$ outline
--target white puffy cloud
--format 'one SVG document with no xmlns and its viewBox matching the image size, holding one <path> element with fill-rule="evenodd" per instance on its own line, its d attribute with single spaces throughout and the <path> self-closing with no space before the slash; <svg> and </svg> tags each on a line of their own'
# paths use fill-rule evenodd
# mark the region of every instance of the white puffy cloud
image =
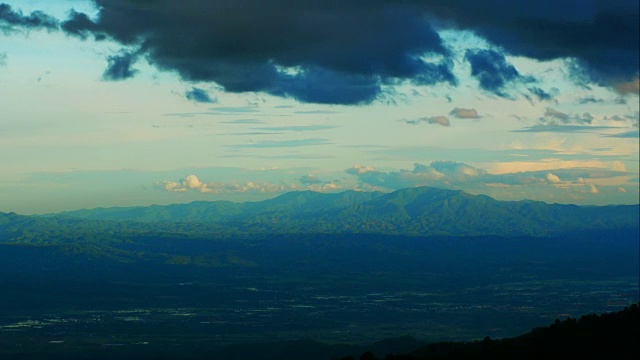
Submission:
<svg viewBox="0 0 640 360">
<path fill-rule="evenodd" d="M 189 175 L 182 179 L 181 183 L 185 188 L 190 189 L 202 189 L 207 186 L 201 182 L 200 181 L 195 175 Z"/>
<path fill-rule="evenodd" d="M 560 178 L 556 175 L 552 173 L 548 173 L 546 176 L 546 178 L 548 182 L 556 184 L 561 182 Z"/>
<path fill-rule="evenodd" d="M 289 191 L 298 189 L 295 185 L 288 185 L 274 184 L 266 182 L 255 182 L 249 181 L 242 183 L 230 183 L 208 182 L 203 182 L 195 175 L 187 175 L 178 182 L 170 181 L 165 181 L 158 184 L 161 189 L 171 192 L 185 192 L 193 190 L 202 193 L 220 194 L 235 193 L 245 193 L 249 192 L 256 193 L 265 193 Z"/>
<path fill-rule="evenodd" d="M 260 194 L 281 193 L 290 191 L 305 190 L 309 190 L 321 192 L 329 192 L 344 189 L 345 187 L 339 183 L 327 182 L 321 180 L 314 176 L 304 176 L 298 180 L 299 183 L 294 182 L 290 183 L 279 183 L 279 184 L 263 181 L 229 182 L 203 182 L 195 175 L 188 175 L 178 182 L 172 181 L 164 181 L 155 184 L 158 188 L 165 191 L 178 193 L 185 192 L 194 191 L 206 194 L 224 194 L 245 193 Z M 363 171 L 367 170 L 364 167 Z"/>
<path fill-rule="evenodd" d="M 364 174 L 366 173 L 375 171 L 376 170 L 372 167 L 368 166 L 363 166 L 359 164 L 354 164 L 352 167 L 347 170 L 347 173 L 352 174 Z"/>
</svg>

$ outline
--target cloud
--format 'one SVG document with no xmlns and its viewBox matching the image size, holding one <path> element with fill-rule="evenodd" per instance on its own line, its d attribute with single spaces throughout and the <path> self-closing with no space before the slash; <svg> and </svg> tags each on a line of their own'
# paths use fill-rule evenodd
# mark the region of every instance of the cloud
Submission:
<svg viewBox="0 0 640 360">
<path fill-rule="evenodd" d="M 263 141 L 254 143 L 235 145 L 231 147 L 242 148 L 269 148 L 292 147 L 307 146 L 328 144 L 328 140 L 319 138 L 308 138 L 306 139 L 291 140 L 277 141 Z"/>
<path fill-rule="evenodd" d="M 549 124 L 543 124 L 531 126 L 516 130 L 510 130 L 513 132 L 542 132 L 565 133 L 584 133 L 602 130 L 607 130 L 616 129 L 616 127 L 610 126 L 598 126 L 576 125 L 560 125 L 551 123 Z"/>
<path fill-rule="evenodd" d="M 317 177 L 312 175 L 304 175 L 298 180 L 303 184 L 319 184 L 323 182 Z"/>
<path fill-rule="evenodd" d="M 542 0 L 533 2 L 525 0 L 504 1 L 498 0 L 479 1 L 473 0 L 460 0 L 440 1 L 434 0 L 424 2 L 428 12 L 437 17 L 453 21 L 458 28 L 471 30 L 513 55 L 523 56 L 542 61 L 557 59 L 575 59 L 576 64 L 591 81 L 601 84 L 609 85 L 637 78 L 639 63 L 638 51 L 640 42 L 638 33 L 639 13 L 639 5 L 637 1 L 616 0 L 612 1 L 586 0 L 570 0 L 566 1 Z"/>
<path fill-rule="evenodd" d="M 584 124 L 590 124 L 594 121 L 594 116 L 590 113 L 586 112 L 581 114 L 575 114 L 571 115 L 555 110 L 551 108 L 547 108 L 544 115 L 546 117 L 543 119 L 546 124 L 556 124 L 555 120 L 559 120 L 561 122 L 565 124 L 571 123 Z"/>
<path fill-rule="evenodd" d="M 506 87 L 513 82 L 528 80 L 518 72 L 513 65 L 506 60 L 503 54 L 493 50 L 476 50 L 466 50 L 465 59 L 471 64 L 471 75 L 479 81 L 480 88 L 503 98 L 512 98 L 506 91 Z"/>
<path fill-rule="evenodd" d="M 105 40 L 107 36 L 100 31 L 100 27 L 89 18 L 86 14 L 78 12 L 72 9 L 69 14 L 69 18 L 61 23 L 61 27 L 64 32 L 72 36 L 75 36 L 85 41 L 92 34 L 96 40 Z"/>
<path fill-rule="evenodd" d="M 211 110 L 216 112 L 223 113 L 250 113 L 259 112 L 259 110 L 254 106 L 246 106 L 228 107 L 224 107 L 220 106 L 222 107 L 217 107 L 211 108 Z"/>
<path fill-rule="evenodd" d="M 336 126 L 326 125 L 302 125 L 298 126 L 285 126 L 263 127 L 254 128 L 258 130 L 281 131 L 292 131 L 296 132 L 311 131 L 326 130 L 336 128 Z"/>
<path fill-rule="evenodd" d="M 185 92 L 185 97 L 189 100 L 200 103 L 215 103 L 216 99 L 211 97 L 205 90 L 195 87 L 194 87 L 190 90 Z"/>
<path fill-rule="evenodd" d="M 537 161 L 510 161 L 493 163 L 490 168 L 491 172 L 495 174 L 501 174 L 525 172 L 542 172 L 555 171 L 554 174 L 557 175 L 571 169 L 590 169 L 589 171 L 581 170 L 579 176 L 573 176 L 574 180 L 578 177 L 596 177 L 620 175 L 626 173 L 626 169 L 621 161 L 612 161 L 612 162 L 597 160 L 570 160 L 548 159 L 544 159 Z"/>
<path fill-rule="evenodd" d="M 0 66 L 5 66 L 7 63 L 7 57 L 8 57 L 6 52 L 0 52 Z"/>
<path fill-rule="evenodd" d="M 450 115 L 456 118 L 465 119 L 476 119 L 480 118 L 479 114 L 478 113 L 475 109 L 469 109 L 461 108 L 455 107 L 457 108 L 452 109 L 449 114 Z"/>
<path fill-rule="evenodd" d="M 538 119 L 538 124 L 518 130 L 513 130 L 513 132 L 549 132 L 568 133 L 591 132 L 601 130 L 605 130 L 616 129 L 617 127 L 597 125 L 593 125 L 597 118 L 593 114 L 586 112 L 579 114 L 570 114 L 559 111 L 549 107 L 545 111 L 544 116 Z M 606 116 L 600 118 L 597 122 L 602 123 L 606 121 L 614 121 L 619 122 L 627 120 L 616 115 L 610 117 Z"/>
<path fill-rule="evenodd" d="M 598 103 L 604 103 L 604 100 L 599 98 L 595 98 L 594 96 L 589 96 L 579 99 L 579 104 Z"/>
<path fill-rule="evenodd" d="M 605 120 L 622 121 L 626 121 L 626 119 L 617 115 L 614 115 L 610 117 L 606 117 L 605 115 Z"/>
<path fill-rule="evenodd" d="M 264 120 L 252 119 L 235 119 L 237 120 L 226 121 L 222 123 L 237 124 L 246 124 L 251 125 L 260 124 L 264 124 L 265 122 Z"/>
<path fill-rule="evenodd" d="M 545 117 L 559 120 L 564 123 L 568 123 L 570 120 L 570 118 L 568 114 L 558 111 L 552 108 L 548 107 L 545 111 Z"/>
<path fill-rule="evenodd" d="M 129 52 L 124 51 L 119 54 L 110 56 L 107 58 L 108 64 L 107 68 L 103 74 L 103 79 L 109 81 L 116 81 L 125 80 L 134 77 L 138 70 L 132 69 L 132 65 L 134 64 L 137 59 L 137 55 Z"/>
<path fill-rule="evenodd" d="M 450 122 L 448 118 L 444 116 L 434 116 L 432 117 L 425 117 L 416 119 L 408 120 L 404 120 L 405 123 L 412 125 L 418 125 L 422 123 L 435 124 L 437 124 L 442 126 L 449 127 L 450 126 Z"/>
<path fill-rule="evenodd" d="M 547 100 L 551 100 L 553 98 L 552 95 L 542 89 L 541 89 L 537 87 L 530 87 L 532 88 L 528 88 L 529 92 L 532 94 L 541 101 Z"/>
<path fill-rule="evenodd" d="M 281 185 L 264 182 L 254 182 L 250 181 L 243 183 L 228 183 L 206 182 L 200 181 L 196 175 L 188 175 L 178 182 L 168 181 L 161 182 L 156 184 L 160 189 L 171 192 L 183 192 L 196 191 L 202 193 L 218 194 L 241 193 L 273 193 L 289 191 L 297 189 L 294 185 Z"/>
<path fill-rule="evenodd" d="M 637 130 L 633 130 L 631 131 L 614 134 L 604 135 L 601 135 L 605 137 L 618 138 L 636 139 L 640 139 L 640 132 Z"/>
<path fill-rule="evenodd" d="M 378 1 L 351 1 L 343 3 L 310 1 L 296 2 L 285 0 L 222 0 L 213 2 L 190 0 L 177 2 L 163 1 L 93 0 L 100 13 L 95 21 L 74 12 L 63 28 L 70 34 L 86 38 L 88 33 L 103 34 L 127 47 L 141 45 L 147 59 L 158 68 L 176 72 L 185 80 L 215 82 L 230 92 L 264 92 L 279 96 L 291 97 L 304 102 L 339 104 L 359 104 L 373 102 L 382 92 L 385 85 L 405 81 L 418 84 L 455 83 L 448 51 L 439 35 L 425 18 L 421 2 L 396 4 Z M 427 61 L 424 55 L 437 55 L 435 61 Z"/>
<path fill-rule="evenodd" d="M 355 164 L 349 169 L 345 171 L 350 174 L 357 175 L 365 174 L 369 172 L 373 172 L 376 171 L 373 167 L 367 166 L 363 166 L 359 164 Z"/>
<path fill-rule="evenodd" d="M 551 186 L 567 190 L 586 193 L 597 193 L 597 188 L 593 182 L 616 178 L 622 178 L 628 175 L 626 172 L 607 168 L 559 168 L 548 170 L 517 171 L 496 173 L 491 173 L 486 170 L 474 167 L 467 164 L 449 161 L 437 161 L 427 165 L 416 163 L 412 170 L 385 171 L 379 171 L 369 167 L 355 166 L 345 171 L 349 174 L 354 176 L 361 182 L 382 189 L 395 189 L 424 186 L 461 189 L 466 190 L 487 191 L 488 187 L 533 186 L 542 189 Z"/>
<path fill-rule="evenodd" d="M 559 183 L 561 182 L 560 178 L 556 175 L 552 173 L 548 173 L 546 176 L 546 180 L 551 183 Z"/>
<path fill-rule="evenodd" d="M 100 13 L 94 18 L 73 10 L 62 23 L 39 11 L 26 16 L 5 4 L 0 4 L 0 30 L 29 29 L 61 29 L 70 35 L 85 39 L 92 35 L 96 40 L 111 39 L 126 48 L 139 48 L 142 56 L 159 69 L 175 72 L 186 81 L 213 81 L 229 92 L 263 92 L 307 102 L 338 104 L 366 104 L 384 97 L 386 87 L 402 83 L 425 85 L 443 83 L 458 84 L 453 71 L 454 56 L 435 29 L 468 30 L 487 40 L 497 50 L 470 50 L 466 56 L 483 90 L 501 97 L 509 97 L 507 85 L 523 77 L 505 59 L 505 54 L 543 61 L 561 59 L 571 62 L 580 75 L 597 84 L 611 86 L 623 94 L 638 93 L 639 41 L 637 25 L 640 19 L 638 1 L 566 0 L 515 1 L 487 0 L 410 0 L 395 3 L 383 0 L 315 1 L 267 0 L 171 1 L 91 0 Z M 541 100 L 551 99 L 549 92 L 532 86 L 527 92 Z"/>
<path fill-rule="evenodd" d="M 212 194 L 216 195 L 242 193 L 265 194 L 276 194 L 290 191 L 309 190 L 323 192 L 331 192 L 345 189 L 343 185 L 337 183 L 320 181 L 316 177 L 307 175 L 299 179 L 299 183 L 285 183 L 275 184 L 270 182 L 260 181 L 250 181 L 238 183 L 230 182 L 203 182 L 195 175 L 188 175 L 177 182 L 173 181 L 165 181 L 156 183 L 156 187 L 164 191 L 176 193 L 197 192 L 204 194 Z"/>
<path fill-rule="evenodd" d="M 619 83 L 614 85 L 614 90 L 621 95 L 634 94 L 640 94 L 640 79 L 637 79 L 632 81 Z"/>
<path fill-rule="evenodd" d="M 27 16 L 23 15 L 22 12 L 13 10 L 10 5 L 4 3 L 0 3 L 0 30 L 6 32 L 7 32 L 19 29 L 25 29 L 29 30 L 34 29 L 57 30 L 59 26 L 58 22 L 55 18 L 40 11 L 35 11 Z"/>
</svg>

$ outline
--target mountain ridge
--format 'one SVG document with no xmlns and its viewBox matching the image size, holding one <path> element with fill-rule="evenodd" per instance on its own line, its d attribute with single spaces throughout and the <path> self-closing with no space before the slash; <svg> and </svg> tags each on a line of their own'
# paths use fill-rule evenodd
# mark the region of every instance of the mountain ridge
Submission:
<svg viewBox="0 0 640 360">
<path fill-rule="evenodd" d="M 451 190 L 428 187 L 418 187 L 398 190 L 390 193 L 348 191 L 337 193 L 322 193 L 310 191 L 294 191 L 263 201 L 238 203 L 227 201 L 199 201 L 186 204 L 156 205 L 137 207 L 97 208 L 49 214 L 43 217 L 108 221 L 123 221 L 149 223 L 174 223 L 215 224 L 245 231 L 282 233 L 299 232 L 351 232 L 432 235 L 542 235 L 577 230 L 638 227 L 639 205 L 582 206 L 567 204 L 549 204 L 534 200 L 500 201 L 485 195 L 472 195 L 460 190 Z"/>
</svg>

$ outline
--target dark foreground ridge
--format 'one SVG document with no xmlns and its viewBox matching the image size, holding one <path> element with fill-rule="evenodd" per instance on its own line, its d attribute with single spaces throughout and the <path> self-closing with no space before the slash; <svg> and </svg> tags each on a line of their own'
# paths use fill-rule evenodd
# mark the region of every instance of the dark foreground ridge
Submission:
<svg viewBox="0 0 640 360">
<path fill-rule="evenodd" d="M 493 340 L 488 337 L 481 341 L 471 342 L 445 342 L 429 344 L 416 350 L 409 354 L 399 355 L 388 355 L 382 358 L 374 356 L 373 352 L 362 353 L 360 360 L 372 360 L 376 359 L 393 360 L 464 359 L 599 359 L 640 359 L 640 315 L 638 304 L 634 304 L 621 311 L 613 313 L 583 315 L 578 319 L 569 318 L 563 321 L 557 319 L 554 324 L 547 327 L 537 328 L 526 334 L 512 338 Z M 357 359 L 353 357 L 345 357 L 341 360 Z"/>
</svg>

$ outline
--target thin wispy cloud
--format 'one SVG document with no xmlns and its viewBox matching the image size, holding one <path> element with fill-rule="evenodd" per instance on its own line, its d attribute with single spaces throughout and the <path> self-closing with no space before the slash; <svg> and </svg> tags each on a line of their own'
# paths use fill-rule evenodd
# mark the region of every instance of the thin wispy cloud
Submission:
<svg viewBox="0 0 640 360">
<path fill-rule="evenodd" d="M 516 130 L 512 130 L 512 132 L 523 132 L 542 133 L 546 132 L 553 133 L 582 133 L 595 132 L 599 131 L 616 129 L 616 127 L 606 126 L 573 125 L 567 125 L 549 124 L 547 125 L 536 125 Z"/>
<path fill-rule="evenodd" d="M 210 108 L 211 111 L 215 113 L 255 113 L 261 111 L 255 107 L 251 106 L 233 107 L 226 107 L 220 106 L 222 107 L 216 107 Z"/>
<path fill-rule="evenodd" d="M 601 135 L 605 137 L 616 138 L 637 139 L 639 139 L 640 137 L 640 133 L 637 129 L 633 131 L 622 132 L 620 133 L 615 134 L 611 134 Z"/>
<path fill-rule="evenodd" d="M 412 125 L 427 124 L 431 124 L 440 125 L 445 127 L 449 127 L 450 123 L 449 119 L 445 116 L 434 116 L 432 117 L 424 117 L 415 119 L 407 120 L 402 120 L 407 124 Z"/>
<path fill-rule="evenodd" d="M 308 138 L 306 139 L 287 140 L 279 141 L 262 141 L 253 143 L 233 145 L 230 147 L 241 148 L 280 148 L 289 147 L 312 146 L 329 144 L 329 141 L 327 139 L 315 138 Z"/>
<path fill-rule="evenodd" d="M 226 121 L 222 123 L 233 124 L 253 125 L 261 124 L 264 124 L 265 122 L 264 120 L 252 119 L 235 119 L 237 120 Z"/>
<path fill-rule="evenodd" d="M 325 125 L 301 125 L 299 126 L 283 126 L 263 127 L 255 128 L 258 130 L 283 131 L 303 132 L 308 131 L 315 131 L 333 129 L 337 126 Z"/>
</svg>

